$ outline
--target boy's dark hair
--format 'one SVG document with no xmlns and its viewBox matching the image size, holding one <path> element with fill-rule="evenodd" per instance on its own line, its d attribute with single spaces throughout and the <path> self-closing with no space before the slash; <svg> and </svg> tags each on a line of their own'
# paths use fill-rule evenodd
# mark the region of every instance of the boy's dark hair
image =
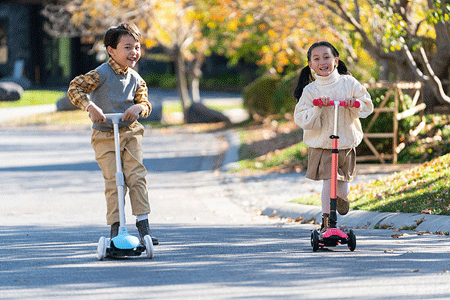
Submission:
<svg viewBox="0 0 450 300">
<path fill-rule="evenodd" d="M 121 23 L 120 25 L 112 27 L 109 28 L 105 34 L 104 39 L 104 46 L 107 47 L 109 46 L 115 49 L 117 48 L 117 44 L 118 44 L 121 37 L 125 35 L 129 35 L 133 37 L 137 43 L 141 41 L 141 35 L 137 26 L 131 23 Z"/>
<path fill-rule="evenodd" d="M 310 67 L 306 65 L 301 71 L 296 89 L 294 91 L 294 96 L 298 101 L 301 96 L 305 87 L 315 79 L 312 75 Z M 334 57 L 339 57 L 339 53 L 335 47 L 331 43 L 324 41 L 320 41 L 322 42 L 317 42 L 312 45 L 309 49 L 307 53 L 307 59 L 309 63 L 311 60 L 311 54 L 312 50 L 318 47 L 323 46 L 330 48 Z M 344 62 L 339 60 L 337 68 L 339 74 L 343 74 L 349 75 L 351 74 L 348 70 Z"/>
</svg>

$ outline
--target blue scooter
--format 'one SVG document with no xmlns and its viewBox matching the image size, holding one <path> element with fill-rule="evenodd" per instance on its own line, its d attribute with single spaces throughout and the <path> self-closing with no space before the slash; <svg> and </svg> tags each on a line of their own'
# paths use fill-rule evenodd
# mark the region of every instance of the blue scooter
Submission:
<svg viewBox="0 0 450 300">
<path fill-rule="evenodd" d="M 116 258 L 134 256 L 140 256 L 145 250 L 147 258 L 153 258 L 154 252 L 153 244 L 150 236 L 146 235 L 143 240 L 145 245 L 142 245 L 137 237 L 128 234 L 125 224 L 124 199 L 124 176 L 122 170 L 119 133 L 119 122 L 123 116 L 123 113 L 116 113 L 112 114 L 105 114 L 106 118 L 112 121 L 113 125 L 115 146 L 116 168 L 116 181 L 118 196 L 119 218 L 120 223 L 119 228 L 119 232 L 117 236 L 111 239 L 102 236 L 99 240 L 97 250 L 97 256 L 100 261 L 107 257 Z"/>
</svg>

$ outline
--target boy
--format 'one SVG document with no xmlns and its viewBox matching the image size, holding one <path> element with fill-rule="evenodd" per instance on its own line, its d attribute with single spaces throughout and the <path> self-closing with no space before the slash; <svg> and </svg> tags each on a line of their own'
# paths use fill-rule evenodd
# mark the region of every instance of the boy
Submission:
<svg viewBox="0 0 450 300">
<path fill-rule="evenodd" d="M 117 236 L 119 227 L 119 218 L 118 199 L 115 175 L 116 171 L 115 160 L 113 127 L 111 122 L 106 120 L 105 113 L 125 113 L 119 125 L 120 135 L 121 154 L 125 181 L 125 193 L 128 187 L 133 216 L 136 215 L 136 224 L 142 244 L 145 235 L 150 235 L 148 216 L 150 209 L 145 177 L 147 172 L 143 164 L 143 155 L 142 142 L 144 127 L 136 119 L 140 116 L 144 118 L 150 115 L 151 105 L 148 100 L 146 84 L 136 71 L 132 69 L 140 58 L 140 42 L 141 36 L 138 29 L 134 24 L 123 23 L 116 27 L 112 27 L 105 33 L 104 44 L 110 57 L 107 63 L 104 63 L 94 70 L 73 79 L 69 86 L 68 95 L 73 104 L 82 109 L 88 111 L 93 124 L 93 130 L 91 144 L 95 152 L 95 158 L 102 171 L 105 182 L 105 194 L 107 205 L 107 224 L 111 226 L 111 238 Z M 152 236 L 153 245 L 158 245 L 158 240 Z"/>
</svg>

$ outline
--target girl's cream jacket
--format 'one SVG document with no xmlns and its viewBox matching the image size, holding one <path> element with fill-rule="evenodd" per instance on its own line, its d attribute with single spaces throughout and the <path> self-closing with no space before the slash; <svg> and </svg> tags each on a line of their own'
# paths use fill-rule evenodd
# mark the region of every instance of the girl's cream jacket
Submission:
<svg viewBox="0 0 450 300">
<path fill-rule="evenodd" d="M 342 101 L 353 97 L 361 103 L 360 108 L 351 108 L 339 107 L 338 133 L 339 139 L 339 149 L 345 149 L 354 148 L 360 144 L 363 137 L 363 133 L 359 119 L 369 116 L 373 111 L 373 104 L 370 96 L 365 87 L 350 75 L 340 75 L 336 69 L 327 77 L 316 76 L 315 80 L 306 86 L 295 108 L 294 117 L 295 123 L 303 129 L 303 140 L 308 147 L 327 149 L 332 149 L 332 141 L 330 138 L 334 131 L 334 106 L 326 107 L 317 107 L 313 105 L 313 100 L 322 97 L 330 97 L 330 100 Z"/>
</svg>

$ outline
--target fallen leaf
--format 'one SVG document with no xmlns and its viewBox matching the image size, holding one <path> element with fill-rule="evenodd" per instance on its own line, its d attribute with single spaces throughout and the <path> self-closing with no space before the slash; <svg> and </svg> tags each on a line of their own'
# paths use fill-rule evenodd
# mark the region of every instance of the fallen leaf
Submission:
<svg viewBox="0 0 450 300">
<path fill-rule="evenodd" d="M 398 238 L 404 235 L 405 234 L 395 234 L 390 236 L 393 238 Z"/>
<path fill-rule="evenodd" d="M 432 214 L 432 210 L 431 210 L 427 208 L 427 209 L 422 210 L 421 213 L 426 214 Z"/>
<path fill-rule="evenodd" d="M 302 222 L 305 218 L 302 216 L 300 216 L 293 221 L 297 222 L 302 223 Z"/>
<path fill-rule="evenodd" d="M 419 225 L 424 221 L 425 217 L 423 217 L 419 220 L 415 220 L 416 225 L 418 226 Z"/>
</svg>

